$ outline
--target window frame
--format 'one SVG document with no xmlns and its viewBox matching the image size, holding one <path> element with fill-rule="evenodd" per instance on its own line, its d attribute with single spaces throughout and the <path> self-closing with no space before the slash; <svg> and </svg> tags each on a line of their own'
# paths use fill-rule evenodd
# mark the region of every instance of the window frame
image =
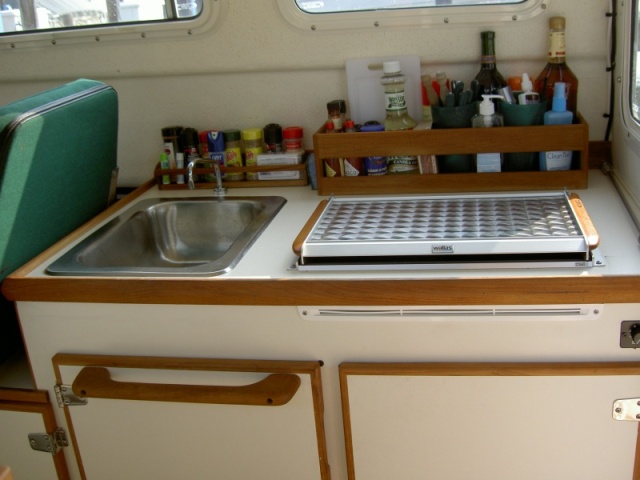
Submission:
<svg viewBox="0 0 640 480">
<path fill-rule="evenodd" d="M 532 18 L 544 11 L 551 0 L 528 0 L 522 4 L 504 5 L 487 5 L 432 7 L 333 13 L 307 13 L 300 9 L 294 0 L 274 0 L 286 21 L 296 28 L 310 32 L 316 32 L 370 28 L 386 28 L 417 27 L 447 24 L 462 24 L 485 23 L 496 24 L 505 23 Z"/>
<path fill-rule="evenodd" d="M 132 23 L 106 24 L 58 29 L 50 29 L 38 31 L 5 32 L 0 35 L 0 48 L 4 46 L 14 49 L 25 47 L 41 47 L 47 45 L 64 45 L 81 43 L 120 40 L 145 40 L 149 39 L 198 35 L 209 31 L 221 23 L 220 19 L 226 12 L 228 0 L 204 0 L 202 11 L 197 17 L 144 21 Z"/>
<path fill-rule="evenodd" d="M 621 109 L 621 115 L 623 123 L 629 134 L 633 136 L 636 141 L 640 141 L 640 110 L 637 119 L 633 112 L 633 99 L 632 97 L 636 80 L 634 77 L 634 64 L 640 73 L 640 65 L 638 53 L 635 51 L 636 39 L 640 47 L 640 30 L 637 30 L 636 21 L 636 15 L 640 16 L 640 0 L 632 0 L 628 2 L 626 15 L 624 15 L 625 21 L 623 30 L 624 43 L 621 56 L 622 60 L 622 71 L 620 76 L 618 76 L 618 83 L 621 87 L 619 108 Z M 640 108 L 640 101 L 638 105 Z"/>
</svg>

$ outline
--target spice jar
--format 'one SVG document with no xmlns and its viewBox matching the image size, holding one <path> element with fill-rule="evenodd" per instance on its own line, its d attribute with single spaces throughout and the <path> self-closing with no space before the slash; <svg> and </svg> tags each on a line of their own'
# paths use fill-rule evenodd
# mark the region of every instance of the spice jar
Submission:
<svg viewBox="0 0 640 480">
<path fill-rule="evenodd" d="M 265 126 L 263 130 L 265 144 L 267 153 L 282 153 L 282 127 L 278 124 L 273 123 Z"/>
<path fill-rule="evenodd" d="M 293 126 L 291 127 L 287 127 L 282 130 L 283 139 L 284 145 L 284 151 L 287 153 L 305 153 L 302 146 L 303 132 L 303 127 Z"/>
<path fill-rule="evenodd" d="M 242 136 L 245 160 L 245 166 L 249 167 L 257 165 L 257 159 L 259 154 L 263 153 L 263 134 L 262 129 L 258 128 L 242 129 Z M 255 172 L 246 172 L 246 180 L 258 180 L 258 174 Z"/>
<path fill-rule="evenodd" d="M 334 123 L 334 132 L 343 132 L 343 124 L 345 119 L 346 109 L 346 104 L 345 100 L 340 99 L 338 100 L 334 100 L 327 103 L 328 120 Z"/>
<path fill-rule="evenodd" d="M 240 130 L 234 129 L 231 129 L 223 131 L 223 135 L 225 142 L 225 158 L 224 162 L 226 167 L 242 167 L 241 136 Z M 244 180 L 244 172 L 237 173 L 227 173 L 226 178 L 227 181 L 240 181 Z"/>
</svg>

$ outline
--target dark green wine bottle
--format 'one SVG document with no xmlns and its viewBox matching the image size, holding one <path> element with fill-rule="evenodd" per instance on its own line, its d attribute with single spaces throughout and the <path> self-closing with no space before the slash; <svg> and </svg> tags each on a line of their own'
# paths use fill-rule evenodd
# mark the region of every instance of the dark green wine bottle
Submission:
<svg viewBox="0 0 640 480">
<path fill-rule="evenodd" d="M 496 64 L 495 45 L 495 32 L 491 31 L 481 32 L 482 46 L 481 69 L 475 78 L 479 84 L 479 95 L 486 94 L 496 94 L 501 89 L 507 85 L 507 83 L 497 68 Z M 481 100 L 481 97 L 476 99 Z"/>
</svg>

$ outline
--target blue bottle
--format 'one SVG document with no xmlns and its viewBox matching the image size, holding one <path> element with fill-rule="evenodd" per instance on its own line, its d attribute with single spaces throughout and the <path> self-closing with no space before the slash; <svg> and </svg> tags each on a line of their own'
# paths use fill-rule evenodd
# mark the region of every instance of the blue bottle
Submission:
<svg viewBox="0 0 640 480">
<path fill-rule="evenodd" d="M 566 84 L 563 82 L 557 82 L 554 86 L 554 95 L 552 105 L 552 110 L 548 111 L 544 114 L 544 125 L 559 125 L 572 124 L 573 120 L 573 112 L 567 110 L 566 105 Z M 548 151 L 546 152 L 540 152 L 540 171 L 551 171 L 570 170 L 573 151 Z"/>
</svg>

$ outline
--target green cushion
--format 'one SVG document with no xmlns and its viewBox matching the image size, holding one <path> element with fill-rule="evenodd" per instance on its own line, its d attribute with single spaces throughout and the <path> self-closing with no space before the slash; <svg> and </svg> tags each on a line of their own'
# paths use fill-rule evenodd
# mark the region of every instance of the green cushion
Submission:
<svg viewBox="0 0 640 480">
<path fill-rule="evenodd" d="M 118 104 L 116 91 L 101 82 L 82 79 L 10 104 L 0 108 L 0 280 L 107 207 L 112 173 L 116 166 L 118 118 Z"/>
</svg>

